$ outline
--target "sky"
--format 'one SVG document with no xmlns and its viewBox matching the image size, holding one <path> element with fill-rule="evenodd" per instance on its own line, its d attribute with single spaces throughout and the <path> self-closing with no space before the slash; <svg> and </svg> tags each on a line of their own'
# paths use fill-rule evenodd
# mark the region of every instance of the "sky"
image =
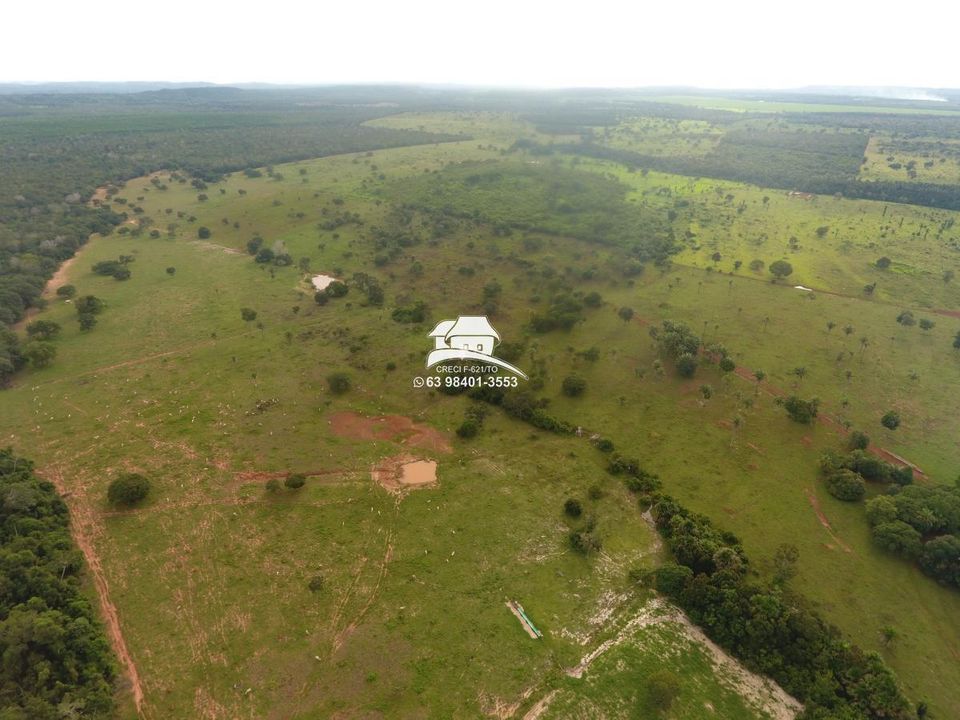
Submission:
<svg viewBox="0 0 960 720">
<path fill-rule="evenodd" d="M 222 2 L 218 0 L 149 0 L 104 4 L 57 0 L 31 0 L 6 3 L 3 12 L 4 35 L 0 48 L 0 82 L 39 81 L 186 81 L 321 84 L 396 82 L 533 87 L 632 87 L 686 85 L 707 88 L 792 88 L 812 85 L 960 87 L 960 71 L 955 38 L 960 4 L 946 0 L 891 3 L 886 0 L 727 1 L 561 0 L 484 0 L 480 2 L 409 0 Z"/>
</svg>

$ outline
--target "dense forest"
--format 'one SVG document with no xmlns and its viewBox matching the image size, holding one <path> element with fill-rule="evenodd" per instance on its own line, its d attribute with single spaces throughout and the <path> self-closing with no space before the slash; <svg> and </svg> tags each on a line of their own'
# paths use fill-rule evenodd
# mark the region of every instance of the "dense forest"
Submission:
<svg viewBox="0 0 960 720">
<path fill-rule="evenodd" d="M 877 653 L 867 653 L 849 642 L 787 587 L 793 569 L 789 552 L 784 552 L 780 561 L 778 582 L 764 583 L 749 579 L 749 563 L 737 538 L 716 528 L 708 518 L 691 512 L 667 495 L 653 495 L 650 499 L 656 525 L 677 560 L 656 570 L 656 588 L 678 603 L 708 635 L 754 669 L 776 679 L 781 686 L 806 704 L 803 718 L 829 720 L 908 720 L 913 714 L 892 673 Z"/>
<path fill-rule="evenodd" d="M 80 553 L 73 545 L 68 528 L 68 511 L 52 484 L 35 477 L 32 464 L 9 449 L 0 450 L 0 629 L 0 716 L 5 720 L 58 720 L 69 717 L 100 718 L 112 715 L 114 662 L 97 615 L 81 588 L 84 564 Z"/>
</svg>

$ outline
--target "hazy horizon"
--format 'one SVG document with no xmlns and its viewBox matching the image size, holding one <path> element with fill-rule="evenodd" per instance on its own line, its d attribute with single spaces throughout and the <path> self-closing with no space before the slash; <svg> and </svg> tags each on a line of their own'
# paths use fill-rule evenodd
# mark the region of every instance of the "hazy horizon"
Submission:
<svg viewBox="0 0 960 720">
<path fill-rule="evenodd" d="M 28 30 L 11 35 L 0 51 L 0 82 L 117 82 L 163 77 L 169 82 L 196 82 L 199 75 L 216 84 L 261 83 L 292 85 L 412 84 L 534 88 L 602 88 L 695 87 L 706 90 L 733 89 L 784 90 L 818 86 L 920 88 L 960 88 L 960 74 L 953 57 L 952 28 L 960 10 L 923 0 L 892 21 L 873 3 L 840 4 L 814 0 L 801 6 L 773 6 L 753 0 L 723 6 L 702 2 L 676 7 L 628 7 L 606 0 L 591 4 L 588 12 L 568 12 L 561 6 L 540 1 L 520 4 L 491 0 L 480 14 L 433 0 L 403 5 L 379 2 L 360 7 L 307 8 L 282 0 L 268 9 L 232 6 L 228 18 L 217 5 L 171 0 L 161 11 L 133 6 L 120 15 L 91 14 L 88 7 L 44 1 L 8 8 L 8 27 Z M 43 43 L 36 42 L 41 27 Z"/>
</svg>

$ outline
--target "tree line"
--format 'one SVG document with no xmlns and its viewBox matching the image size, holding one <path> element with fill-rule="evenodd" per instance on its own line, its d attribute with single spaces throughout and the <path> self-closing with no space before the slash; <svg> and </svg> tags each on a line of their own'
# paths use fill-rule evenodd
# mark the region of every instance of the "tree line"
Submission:
<svg viewBox="0 0 960 720">
<path fill-rule="evenodd" d="M 0 451 L 0 716 L 5 720 L 61 720 L 68 717 L 112 718 L 116 667 L 100 621 L 82 589 L 84 565 L 82 555 L 74 545 L 68 531 L 68 510 L 51 483 L 35 477 L 32 462 L 16 456 L 10 448 Z"/>
</svg>

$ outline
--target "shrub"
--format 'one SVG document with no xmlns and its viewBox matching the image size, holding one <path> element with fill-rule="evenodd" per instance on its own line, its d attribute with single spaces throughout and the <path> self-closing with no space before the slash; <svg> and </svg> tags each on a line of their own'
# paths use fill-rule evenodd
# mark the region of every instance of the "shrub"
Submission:
<svg viewBox="0 0 960 720">
<path fill-rule="evenodd" d="M 79 297 L 75 302 L 75 308 L 78 314 L 82 314 L 87 313 L 93 315 L 101 313 L 105 307 L 105 303 L 100 299 L 92 295 Z"/>
<path fill-rule="evenodd" d="M 280 489 L 280 485 L 279 481 L 275 478 L 271 478 L 266 482 L 265 487 L 267 492 L 272 493 L 276 493 Z"/>
<path fill-rule="evenodd" d="M 828 475 L 826 479 L 826 486 L 829 493 L 840 500 L 849 501 L 855 501 L 859 500 L 864 496 L 866 488 L 864 481 L 858 474 L 850 470 L 845 469 L 841 469 Z"/>
<path fill-rule="evenodd" d="M 564 394 L 570 397 L 576 397 L 581 395 L 586 389 L 586 381 L 579 377 L 571 375 L 565 378 L 562 383 L 562 390 Z"/>
<path fill-rule="evenodd" d="M 295 473 L 288 475 L 284 481 L 284 485 L 289 489 L 298 489 L 304 486 L 306 482 L 306 475 L 299 473 Z"/>
<path fill-rule="evenodd" d="M 793 270 L 792 265 L 788 262 L 784 260 L 777 260 L 770 264 L 768 269 L 771 274 L 773 274 L 776 279 L 782 279 L 792 274 Z"/>
<path fill-rule="evenodd" d="M 684 353 L 679 356 L 676 361 L 676 369 L 680 376 L 686 378 L 692 378 L 696 372 L 697 366 L 697 360 L 695 355 L 691 353 Z"/>
<path fill-rule="evenodd" d="M 346 373 L 340 372 L 330 374 L 327 378 L 328 387 L 331 392 L 338 395 L 346 393 L 351 387 L 351 382 L 349 377 Z"/>
<path fill-rule="evenodd" d="M 108 501 L 114 505 L 132 506 L 145 498 L 150 490 L 150 481 L 145 477 L 137 473 L 124 473 L 110 483 L 107 494 Z"/>
<path fill-rule="evenodd" d="M 61 326 L 57 323 L 50 321 L 42 320 L 38 320 L 30 323 L 26 327 L 26 332 L 29 337 L 39 340 L 53 340 L 60 334 Z"/>
<path fill-rule="evenodd" d="M 248 308 L 241 308 L 241 316 L 244 321 L 249 322 L 254 321 L 257 317 L 257 313 L 255 310 Z"/>
<path fill-rule="evenodd" d="M 69 284 L 61 286 L 57 289 L 56 293 L 59 297 L 66 298 L 71 298 L 75 296 L 77 291 L 75 286 Z"/>
<path fill-rule="evenodd" d="M 573 518 L 577 518 L 581 516 L 582 512 L 582 506 L 579 500 L 572 498 L 568 498 L 564 504 L 564 510 L 565 514 Z"/>
<path fill-rule="evenodd" d="M 203 239 L 209 239 L 212 234 L 209 228 L 204 226 L 200 226 L 197 231 L 198 238 Z"/>
<path fill-rule="evenodd" d="M 574 531 L 569 536 L 571 547 L 575 550 L 584 554 L 598 551 L 603 548 L 600 539 L 591 532 L 585 531 Z"/>
<path fill-rule="evenodd" d="M 874 540 L 885 549 L 910 558 L 916 557 L 919 553 L 921 546 L 921 536 L 919 532 L 906 523 L 900 520 L 895 520 L 890 522 L 882 523 L 875 526 L 872 531 Z"/>
<path fill-rule="evenodd" d="M 895 500 L 891 496 L 882 495 L 867 501 L 865 506 L 868 523 L 873 526 L 892 522 L 897 519 L 897 508 Z"/>
<path fill-rule="evenodd" d="M 678 597 L 685 587 L 688 581 L 693 578 L 693 571 L 688 567 L 671 562 L 667 562 L 655 571 L 655 587 L 658 592 L 673 598 Z"/>
<path fill-rule="evenodd" d="M 810 424 L 817 417 L 819 404 L 819 400 L 815 398 L 805 401 L 794 395 L 792 395 L 785 400 L 783 404 L 789 416 L 793 421 L 804 424 Z"/>
<path fill-rule="evenodd" d="M 456 432 L 459 437 L 466 439 L 475 437 L 479 431 L 479 423 L 473 419 L 466 419 L 458 428 Z"/>
<path fill-rule="evenodd" d="M 341 281 L 334 280 L 325 288 L 324 292 L 330 297 L 336 298 L 345 296 L 348 292 L 349 289 L 347 285 Z"/>
<path fill-rule="evenodd" d="M 862 431 L 856 430 L 850 433 L 848 440 L 848 448 L 851 450 L 865 450 L 869 447 L 870 440 L 869 436 Z"/>
<path fill-rule="evenodd" d="M 881 419 L 881 424 L 888 429 L 892 431 L 897 429 L 901 423 L 901 419 L 898 413 L 894 410 L 890 410 L 884 414 Z"/>
<path fill-rule="evenodd" d="M 680 691 L 680 680 L 673 672 L 666 670 L 660 670 L 650 675 L 647 679 L 647 691 L 651 704 L 660 711 L 665 712 L 669 710 Z"/>
<path fill-rule="evenodd" d="M 90 313 L 80 313 L 77 317 L 81 331 L 90 331 L 97 324 L 97 320 L 96 316 Z"/>
<path fill-rule="evenodd" d="M 311 578 L 308 584 L 308 588 L 310 591 L 315 593 L 321 591 L 324 587 L 325 583 L 325 579 L 323 575 L 318 575 Z"/>
</svg>

